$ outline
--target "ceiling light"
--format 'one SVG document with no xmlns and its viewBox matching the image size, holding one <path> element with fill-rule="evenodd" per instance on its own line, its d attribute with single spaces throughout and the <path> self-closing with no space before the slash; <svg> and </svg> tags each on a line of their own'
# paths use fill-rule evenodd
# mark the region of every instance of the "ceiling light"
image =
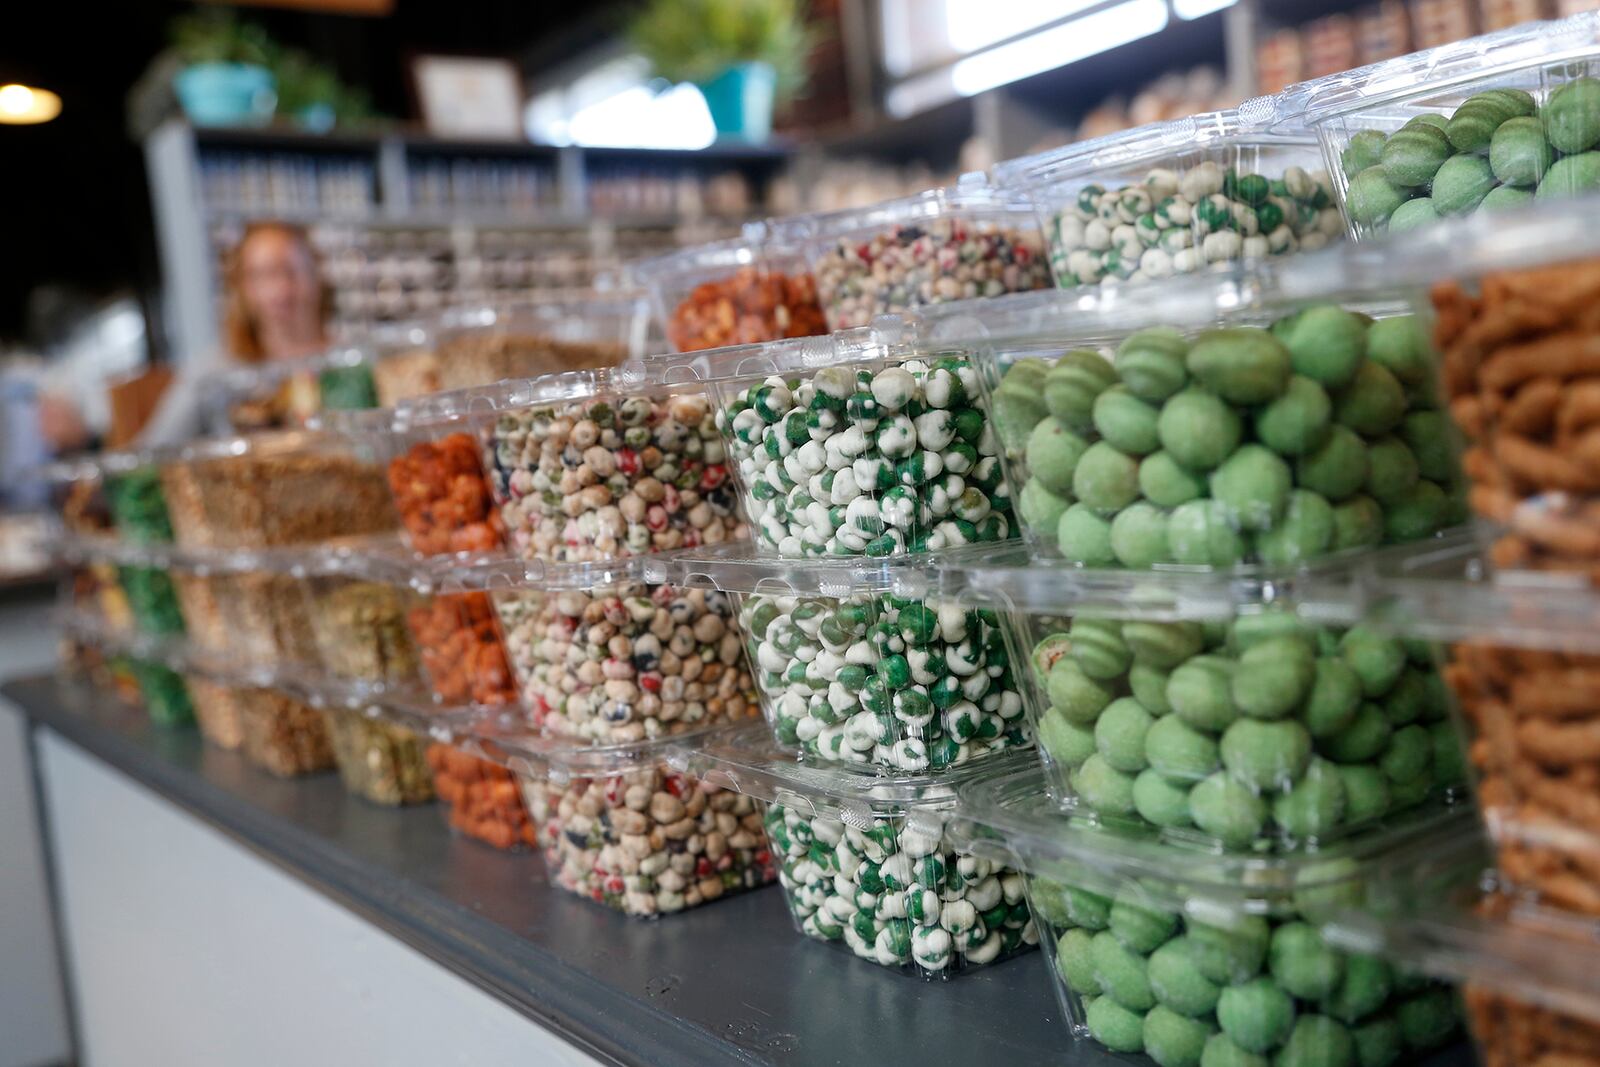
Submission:
<svg viewBox="0 0 1600 1067">
<path fill-rule="evenodd" d="M 13 83 L 0 86 L 0 123 L 18 125 L 47 123 L 59 115 L 62 106 L 60 96 L 50 91 Z"/>
</svg>

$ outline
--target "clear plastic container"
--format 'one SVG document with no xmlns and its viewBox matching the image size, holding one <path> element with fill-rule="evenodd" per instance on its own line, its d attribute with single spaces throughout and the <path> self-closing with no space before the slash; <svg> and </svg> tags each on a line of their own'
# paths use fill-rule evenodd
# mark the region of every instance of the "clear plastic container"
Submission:
<svg viewBox="0 0 1600 1067">
<path fill-rule="evenodd" d="M 720 350 L 671 366 L 664 373 L 698 376 L 712 385 L 718 407 L 717 418 L 756 544 L 766 553 L 789 557 L 902 555 L 1006 538 L 1015 531 L 987 403 L 975 364 L 963 355 L 927 355 L 919 347 L 899 344 L 900 333 L 866 329 L 820 338 Z"/>
<path fill-rule="evenodd" d="M 878 315 L 901 312 L 919 306 L 1045 288 L 1052 282 L 1036 219 L 1027 203 L 991 189 L 980 174 L 971 174 L 955 186 L 858 209 L 796 218 L 777 228 L 778 240 L 803 247 L 829 328 L 836 330 L 866 325 Z"/>
<path fill-rule="evenodd" d="M 1315 137 L 1308 132 L 1268 132 L 1267 123 L 1251 119 L 1247 108 L 1207 113 L 1149 125 L 1005 163 L 996 168 L 996 185 L 1029 200 L 1039 214 L 1057 287 L 1064 289 L 1162 279 L 1198 271 L 1212 264 L 1316 250 L 1344 236 L 1344 223 Z"/>
<path fill-rule="evenodd" d="M 454 310 L 443 315 L 436 326 L 439 386 L 446 391 L 484 386 L 507 378 L 528 378 L 551 373 L 613 366 L 641 352 L 650 320 L 647 295 L 633 290 L 606 291 L 555 291 L 507 309 L 485 308 Z"/>
<path fill-rule="evenodd" d="M 142 704 L 154 725 L 165 728 L 174 728 L 192 725 L 194 721 L 194 710 L 183 676 L 162 663 L 136 658 L 132 661 L 132 673 L 137 682 Z"/>
<path fill-rule="evenodd" d="M 1221 569 L 1258 562 L 1292 570 L 1311 560 L 1427 537 L 1466 520 L 1467 509 L 1452 430 L 1439 405 L 1425 327 L 1404 313 L 1411 283 L 1375 276 L 1357 256 L 1326 251 L 1170 280 L 1165 285 L 1012 300 L 926 312 L 912 326 L 920 351 L 969 353 L 979 364 L 1003 469 L 1024 535 L 1045 554 L 1090 568 L 1204 567 Z"/>
<path fill-rule="evenodd" d="M 695 585 L 710 585 L 735 595 L 737 628 L 744 641 L 769 727 L 778 744 L 825 764 L 846 764 L 909 777 L 939 775 L 956 766 L 1030 744 L 1032 737 L 1002 626 L 994 613 L 934 595 L 902 596 L 893 589 L 897 573 L 918 569 L 915 561 L 846 560 L 793 562 L 731 552 L 686 556 L 676 563 Z"/>
<path fill-rule="evenodd" d="M 116 532 L 123 539 L 140 543 L 164 543 L 173 541 L 173 530 L 160 480 L 159 454 L 151 452 L 139 453 L 106 453 L 99 458 L 105 476 L 105 493 Z"/>
<path fill-rule="evenodd" d="M 374 407 L 378 401 L 373 375 L 375 350 L 365 345 L 338 346 L 305 359 L 275 360 L 227 368 L 203 379 L 199 387 L 202 402 L 213 432 L 251 433 L 300 427 L 320 411 Z"/>
<path fill-rule="evenodd" d="M 659 327 L 674 351 L 687 352 L 821 334 L 828 331 L 810 272 L 798 250 L 783 248 L 762 224 L 751 224 L 739 238 L 679 250 L 628 265 L 634 279 L 649 288 Z"/>
<path fill-rule="evenodd" d="M 397 525 L 384 477 L 367 450 L 350 440 L 324 434 L 290 431 L 239 438 L 209 440 L 185 447 L 162 471 L 168 507 L 178 542 L 186 547 L 255 548 L 307 543 L 337 537 L 387 532 Z"/>
<path fill-rule="evenodd" d="M 516 778 L 507 768 L 446 744 L 436 743 L 427 747 L 426 760 L 433 773 L 436 793 L 445 806 L 450 827 L 465 835 L 502 850 L 515 850 L 538 845 L 536 828 L 529 814 Z"/>
<path fill-rule="evenodd" d="M 364 340 L 374 353 L 372 372 L 376 403 L 374 407 L 391 408 L 402 402 L 437 391 L 440 387 L 440 363 L 435 349 L 434 330 L 430 323 L 411 322 L 376 326 Z"/>
<path fill-rule="evenodd" d="M 756 800 L 675 769 L 669 762 L 674 742 L 665 740 L 622 746 L 575 746 L 553 742 L 538 753 L 525 748 L 512 759 L 553 885 L 638 919 L 673 914 L 776 881 L 777 872 Z"/>
<path fill-rule="evenodd" d="M 1291 598 L 1263 603 L 1247 590 L 1232 603 L 1197 598 L 1177 620 L 1152 619 L 1139 605 L 1080 608 L 1072 570 L 977 562 L 945 573 L 946 595 L 962 603 L 997 605 L 1011 637 L 1013 662 L 1026 663 L 1024 693 L 1053 795 L 1073 811 L 1109 826 L 1152 830 L 1167 840 L 1226 851 L 1275 852 L 1325 848 L 1438 798 L 1452 799 L 1467 786 L 1465 760 L 1432 644 L 1395 638 L 1377 625 L 1331 626 Z"/>
<path fill-rule="evenodd" d="M 455 429 L 438 432 L 424 430 L 397 434 L 393 440 L 393 454 L 387 463 L 387 475 L 403 531 L 414 551 L 426 555 L 495 549 L 504 544 L 504 526 L 484 472 L 478 434 L 469 430 Z"/>
<path fill-rule="evenodd" d="M 237 690 L 242 736 L 241 752 L 252 765 L 278 777 L 291 778 L 330 769 L 334 766 L 333 752 L 322 714 L 299 699 L 284 692 L 266 688 L 249 688 Z"/>
<path fill-rule="evenodd" d="M 318 642 L 307 615 L 307 597 L 304 577 L 268 571 L 249 571 L 218 576 L 214 580 L 220 589 L 218 601 L 228 634 L 227 652 L 237 657 L 239 665 L 260 668 L 316 667 L 320 661 Z"/>
<path fill-rule="evenodd" d="M 708 389 L 701 384 L 661 385 L 650 375 L 604 369 L 549 375 L 444 397 L 415 409 L 414 421 L 476 417 L 483 426 L 484 460 L 510 548 L 524 558 L 555 562 L 584 562 L 613 559 L 734 539 L 743 532 Z"/>
<path fill-rule="evenodd" d="M 1362 238 L 1385 231 L 1409 231 L 1446 217 L 1497 212 L 1532 201 L 1564 197 L 1594 189 L 1600 181 L 1599 157 L 1589 154 L 1600 141 L 1600 18 L 1591 13 L 1553 22 L 1538 22 L 1440 47 L 1313 82 L 1289 94 L 1319 138 L 1353 237 Z"/>
<path fill-rule="evenodd" d="M 343 783 L 348 791 L 381 805 L 396 806 L 429 802 L 434 798 L 433 776 L 425 757 L 426 742 L 411 731 L 348 709 L 328 709 L 323 712 L 327 734 Z"/>
<path fill-rule="evenodd" d="M 1007 866 L 969 855 L 945 831 L 956 803 L 955 786 L 973 773 L 958 773 L 943 779 L 887 778 L 850 769 L 806 767 L 751 734 L 705 746 L 685 746 L 674 762 L 708 782 L 759 799 L 790 912 L 802 935 L 841 946 L 860 958 L 925 979 L 948 979 L 1010 957 L 1037 945 L 1037 934 L 1027 911 L 1022 876 Z M 1015 759 L 994 766 L 997 771 L 1019 766 Z"/>
<path fill-rule="evenodd" d="M 240 689 L 214 681 L 197 674 L 190 674 L 185 678 L 192 704 L 194 717 L 202 736 L 211 743 L 226 750 L 236 750 L 242 745 L 244 732 Z"/>
<path fill-rule="evenodd" d="M 420 681 L 420 660 L 407 623 L 407 612 L 416 606 L 414 597 L 395 585 L 323 573 L 305 579 L 306 617 L 321 668 L 340 679 L 358 681 L 382 688 L 414 688 Z"/>
<path fill-rule="evenodd" d="M 173 635 L 185 633 L 185 624 L 178 598 L 168 571 L 159 567 L 140 565 L 123 565 L 118 568 L 118 580 L 126 597 L 135 625 L 141 632 L 152 635 Z"/>
<path fill-rule="evenodd" d="M 476 704 L 497 706 L 518 700 L 515 677 L 506 654 L 495 611 L 489 595 L 481 591 L 417 597 L 405 617 L 429 687 L 437 700 L 446 705 Z"/>
<path fill-rule="evenodd" d="M 958 843 L 980 858 L 1018 865 L 1027 875 L 1028 900 L 1073 1039 L 1082 1048 L 1148 1056 L 1158 1063 L 1410 1063 L 1449 1040 L 1460 1026 L 1454 991 L 1401 965 L 1333 948 L 1324 928 L 1348 910 L 1396 908 L 1417 889 L 1439 850 L 1453 852 L 1462 835 L 1476 836 L 1469 813 L 1434 814 L 1313 854 L 1266 858 L 1178 848 L 1142 835 L 1117 834 L 1083 826 L 1049 807 L 1038 772 L 975 781 L 961 788 L 962 814 L 953 826 Z"/>
</svg>

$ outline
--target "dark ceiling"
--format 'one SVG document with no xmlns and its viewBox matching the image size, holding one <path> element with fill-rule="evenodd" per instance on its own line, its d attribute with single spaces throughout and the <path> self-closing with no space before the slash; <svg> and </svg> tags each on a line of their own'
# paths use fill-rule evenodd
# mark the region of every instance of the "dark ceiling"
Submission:
<svg viewBox="0 0 1600 1067">
<path fill-rule="evenodd" d="M 30 8 L 28 21 L 0 35 L 0 83 L 18 81 L 51 89 L 63 97 L 63 113 L 56 121 L 37 127 L 0 127 L 0 200 L 5 220 L 0 272 L 0 341 L 23 339 L 31 294 L 41 286 L 64 287 L 93 298 L 125 290 L 152 298 L 159 276 L 141 153 L 126 131 L 124 96 L 153 56 L 165 45 L 168 21 L 192 5 L 148 0 L 86 4 L 57 0 Z M 570 56 L 618 25 L 628 0 L 591 0 L 582 4 L 529 0 L 396 0 L 396 12 L 385 18 L 344 17 L 262 8 L 243 8 L 244 17 L 262 24 L 280 43 L 303 47 L 336 66 L 346 81 L 366 87 L 381 112 L 404 118 L 410 113 L 405 57 L 424 52 L 499 54 L 536 64 Z"/>
</svg>

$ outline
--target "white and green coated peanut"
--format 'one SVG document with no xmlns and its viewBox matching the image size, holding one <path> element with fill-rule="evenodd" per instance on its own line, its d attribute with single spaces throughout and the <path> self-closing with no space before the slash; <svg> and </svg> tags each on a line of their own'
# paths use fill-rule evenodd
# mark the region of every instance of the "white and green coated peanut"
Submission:
<svg viewBox="0 0 1600 1067">
<path fill-rule="evenodd" d="M 1055 215 L 1048 234 L 1052 269 L 1061 288 L 1161 278 L 1195 272 L 1214 262 L 1257 259 L 1320 248 L 1344 234 L 1344 223 L 1333 201 L 1332 183 L 1327 173 L 1290 166 L 1275 180 L 1205 161 L 1181 173 L 1165 168 L 1154 169 L 1138 184 L 1109 189 L 1095 184 L 1086 185 Z"/>
<path fill-rule="evenodd" d="M 742 479 L 747 513 L 759 543 L 785 556 L 850 555 L 886 556 L 1002 540 L 1012 531 L 1011 508 L 998 460 L 998 448 L 971 363 L 945 357 L 931 362 L 915 360 L 875 370 L 843 366 L 822 368 L 805 380 L 774 377 L 739 392 L 718 414 Z"/>
<path fill-rule="evenodd" d="M 779 742 L 824 760 L 870 764 L 912 773 L 948 768 L 1006 748 L 1027 744 L 1031 739 L 999 625 L 993 613 L 951 604 L 866 594 L 844 598 L 753 595 L 743 598 L 739 617 L 768 716 Z"/>
<path fill-rule="evenodd" d="M 860 829 L 831 818 L 806 815 L 786 805 L 768 804 L 764 822 L 779 863 L 779 877 L 795 920 L 807 937 L 843 943 L 857 956 L 887 967 L 908 967 L 927 977 L 944 977 L 970 966 L 992 963 L 1038 942 L 1027 907 L 1022 875 L 983 859 L 954 851 L 935 819 L 879 818 L 870 829 Z"/>
</svg>

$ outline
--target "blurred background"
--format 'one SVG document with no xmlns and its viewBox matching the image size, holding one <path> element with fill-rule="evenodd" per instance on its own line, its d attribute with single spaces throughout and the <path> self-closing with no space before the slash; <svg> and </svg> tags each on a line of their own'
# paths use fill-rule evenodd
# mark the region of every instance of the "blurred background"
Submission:
<svg viewBox="0 0 1600 1067">
<path fill-rule="evenodd" d="M 29 555 L 31 488 L 17 473 L 60 451 L 135 440 L 182 368 L 291 355 L 452 306 L 480 304 L 544 289 L 613 284 L 630 258 L 738 232 L 747 219 L 868 203 L 933 186 L 1005 158 L 1165 118 L 1223 107 L 1288 84 L 1523 21 L 1595 7 L 1593 0 L 727 0 L 597 0 L 580 6 L 513 0 L 278 0 L 268 3 L 41 5 L 0 43 L 0 187 L 8 217 L 0 273 L 0 573 L 27 582 L 39 563 Z M 296 302 L 317 309 L 296 335 Z"/>
</svg>

